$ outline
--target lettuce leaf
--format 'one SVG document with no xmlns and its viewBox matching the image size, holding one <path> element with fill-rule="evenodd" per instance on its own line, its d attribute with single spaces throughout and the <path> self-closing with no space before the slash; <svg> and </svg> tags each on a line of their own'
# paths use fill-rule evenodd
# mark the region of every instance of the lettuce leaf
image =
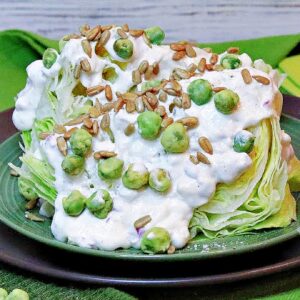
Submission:
<svg viewBox="0 0 300 300">
<path fill-rule="evenodd" d="M 57 192 L 54 184 L 55 182 L 54 170 L 48 163 L 43 160 L 38 159 L 34 157 L 32 153 L 25 153 L 20 159 L 23 164 L 21 168 L 17 167 L 10 163 L 9 166 L 16 171 L 19 175 L 25 179 L 27 183 L 35 192 L 39 197 L 47 201 L 51 204 L 54 205 L 55 200 L 57 196 Z"/>
<path fill-rule="evenodd" d="M 290 168 L 288 181 L 290 188 L 290 189 L 292 192 L 296 192 L 300 191 L 300 161 L 295 155 L 292 160 L 289 163 L 289 170 Z"/>
<path fill-rule="evenodd" d="M 219 197 L 210 208 L 209 212 L 206 205 L 195 209 L 190 224 L 190 230 L 193 238 L 198 232 L 203 232 L 207 237 L 212 238 L 220 236 L 242 234 L 255 229 L 264 228 L 263 224 L 264 220 L 267 228 L 272 221 L 266 222 L 268 218 L 275 215 L 281 211 L 281 213 L 286 212 L 286 220 L 291 221 L 292 217 L 295 213 L 295 209 L 293 205 L 289 205 L 289 210 L 282 208 L 287 191 L 286 184 L 288 175 L 286 162 L 281 159 L 280 129 L 279 120 L 274 118 L 264 121 L 260 126 L 264 126 L 263 123 L 268 122 L 269 124 L 261 133 L 260 139 L 262 143 L 256 143 L 255 149 L 256 155 L 253 159 L 253 164 L 260 177 L 253 176 L 253 171 L 250 170 L 253 166 L 242 175 L 244 178 L 244 184 L 239 183 L 240 178 L 234 183 L 226 187 L 226 192 L 220 192 L 219 189 L 224 187 L 218 185 L 216 193 Z M 262 174 L 258 171 L 261 164 L 254 161 L 263 152 L 268 158 Z M 235 209 L 230 211 L 227 208 L 235 207 L 237 203 L 236 196 L 240 194 L 241 185 L 244 187 L 244 193 L 249 194 L 246 198 L 239 196 L 240 205 Z M 267 145 L 263 139 L 270 140 L 270 148 L 264 149 Z M 245 185 L 249 185 L 250 182 L 251 188 L 245 189 Z M 258 181 L 253 187 L 253 181 Z M 252 180 L 247 180 L 248 175 Z M 282 223 L 287 224 L 288 221 Z M 231 202 L 235 203 L 232 206 Z M 278 226 L 281 226 L 278 221 Z M 231 198 L 233 194 L 235 197 Z"/>
<path fill-rule="evenodd" d="M 22 131 L 21 136 L 25 149 L 25 150 L 29 150 L 31 146 L 32 141 L 32 137 L 31 135 L 32 131 L 30 130 L 25 130 L 27 131 Z"/>
</svg>

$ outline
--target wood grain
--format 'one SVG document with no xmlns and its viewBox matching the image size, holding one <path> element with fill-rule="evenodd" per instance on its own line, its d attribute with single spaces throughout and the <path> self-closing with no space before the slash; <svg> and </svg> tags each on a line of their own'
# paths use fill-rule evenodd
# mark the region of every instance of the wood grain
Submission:
<svg viewBox="0 0 300 300">
<path fill-rule="evenodd" d="M 153 25 L 159 25 L 166 31 L 166 42 L 185 39 L 203 42 L 252 38 L 260 36 L 286 34 L 299 32 L 300 0 L 271 0 L 263 1 L 255 0 L 249 1 L 231 0 L 227 1 L 223 0 L 206 1 L 188 0 L 166 1 L 156 0 L 149 1 L 145 0 L 117 1 L 101 0 L 81 1 L 69 0 L 65 1 L 59 0 L 46 1 L 28 0 L 0 0 L 0 30 L 11 28 L 19 28 L 33 31 L 52 38 L 58 38 L 69 32 L 77 31 L 79 26 L 84 23 L 95 24 L 107 24 L 111 23 L 120 24 L 127 23 L 133 28 L 143 28 Z"/>
</svg>

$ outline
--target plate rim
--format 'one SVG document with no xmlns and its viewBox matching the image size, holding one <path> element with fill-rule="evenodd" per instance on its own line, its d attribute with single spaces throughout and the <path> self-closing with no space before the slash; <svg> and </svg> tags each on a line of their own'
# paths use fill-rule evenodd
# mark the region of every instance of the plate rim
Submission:
<svg viewBox="0 0 300 300">
<path fill-rule="evenodd" d="M 54 239 L 45 238 L 42 236 L 29 232 L 16 224 L 2 214 L 0 214 L 0 222 L 27 237 L 44 244 L 62 250 L 92 256 L 101 257 L 106 259 L 138 261 L 149 262 L 153 261 L 160 262 L 158 261 L 169 262 L 179 261 L 202 260 L 238 255 L 243 253 L 252 252 L 270 247 L 284 242 L 294 238 L 299 235 L 297 230 L 269 239 L 267 242 L 263 241 L 251 245 L 241 246 L 237 249 L 231 248 L 226 250 L 206 252 L 175 253 L 171 255 L 163 254 L 157 254 L 153 255 L 145 254 L 131 254 L 113 251 L 109 251 L 97 249 L 85 248 L 61 242 Z M 14 134 L 0 144 L 0 149 L 6 144 L 20 136 L 20 132 Z M 300 123 L 300 120 L 286 114 L 281 115 Z"/>
</svg>

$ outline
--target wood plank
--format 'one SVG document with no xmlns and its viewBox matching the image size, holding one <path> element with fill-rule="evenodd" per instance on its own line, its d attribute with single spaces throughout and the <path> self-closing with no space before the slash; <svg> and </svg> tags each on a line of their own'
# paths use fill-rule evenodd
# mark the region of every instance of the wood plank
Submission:
<svg viewBox="0 0 300 300">
<path fill-rule="evenodd" d="M 250 38 L 261 36 L 280 34 L 299 33 L 300 0 L 273 0 L 263 1 L 253 0 L 249 2 L 234 0 L 227 1 L 223 0 L 205 1 L 190 0 L 166 1 L 153 0 L 112 1 L 106 0 L 78 1 L 74 0 L 64 1 L 55 0 L 49 1 L 27 0 L 1 0 L 0 5 L 0 30 L 11 28 L 19 28 L 36 32 L 52 38 L 58 38 L 69 32 L 77 31 L 79 26 L 84 23 L 97 24 L 104 24 L 113 23 L 120 24 L 127 23 L 133 28 L 143 28 L 153 25 L 160 25 L 166 32 L 166 42 L 183 39 L 206 42 L 211 41 L 219 41 Z"/>
</svg>

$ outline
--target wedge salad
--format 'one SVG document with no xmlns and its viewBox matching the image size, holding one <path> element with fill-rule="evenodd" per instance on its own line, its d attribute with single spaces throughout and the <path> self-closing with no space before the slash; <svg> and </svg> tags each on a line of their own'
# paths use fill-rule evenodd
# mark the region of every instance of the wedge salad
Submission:
<svg viewBox="0 0 300 300">
<path fill-rule="evenodd" d="M 38 205 L 40 215 L 52 218 L 51 231 L 56 240 L 83 247 L 107 250 L 133 247 L 150 254 L 171 253 L 184 246 L 197 235 L 204 235 L 209 238 L 243 234 L 267 228 L 288 226 L 296 217 L 296 203 L 291 193 L 300 189 L 300 164 L 294 154 L 290 138 L 280 127 L 282 96 L 278 89 L 283 77 L 262 60 L 254 60 L 234 46 L 220 54 L 212 53 L 211 49 L 201 49 L 195 44 L 184 41 L 163 45 L 165 35 L 161 28 L 156 26 L 144 30 L 112 25 L 90 27 L 83 24 L 79 34 L 68 34 L 59 41 L 60 50 L 46 49 L 42 60 L 35 61 L 27 67 L 28 78 L 26 86 L 17 96 L 13 119 L 15 126 L 21 131 L 22 167 L 10 166 L 17 173 L 19 190 L 28 202 L 26 216 L 36 222 L 41 218 L 29 211 Z"/>
</svg>

